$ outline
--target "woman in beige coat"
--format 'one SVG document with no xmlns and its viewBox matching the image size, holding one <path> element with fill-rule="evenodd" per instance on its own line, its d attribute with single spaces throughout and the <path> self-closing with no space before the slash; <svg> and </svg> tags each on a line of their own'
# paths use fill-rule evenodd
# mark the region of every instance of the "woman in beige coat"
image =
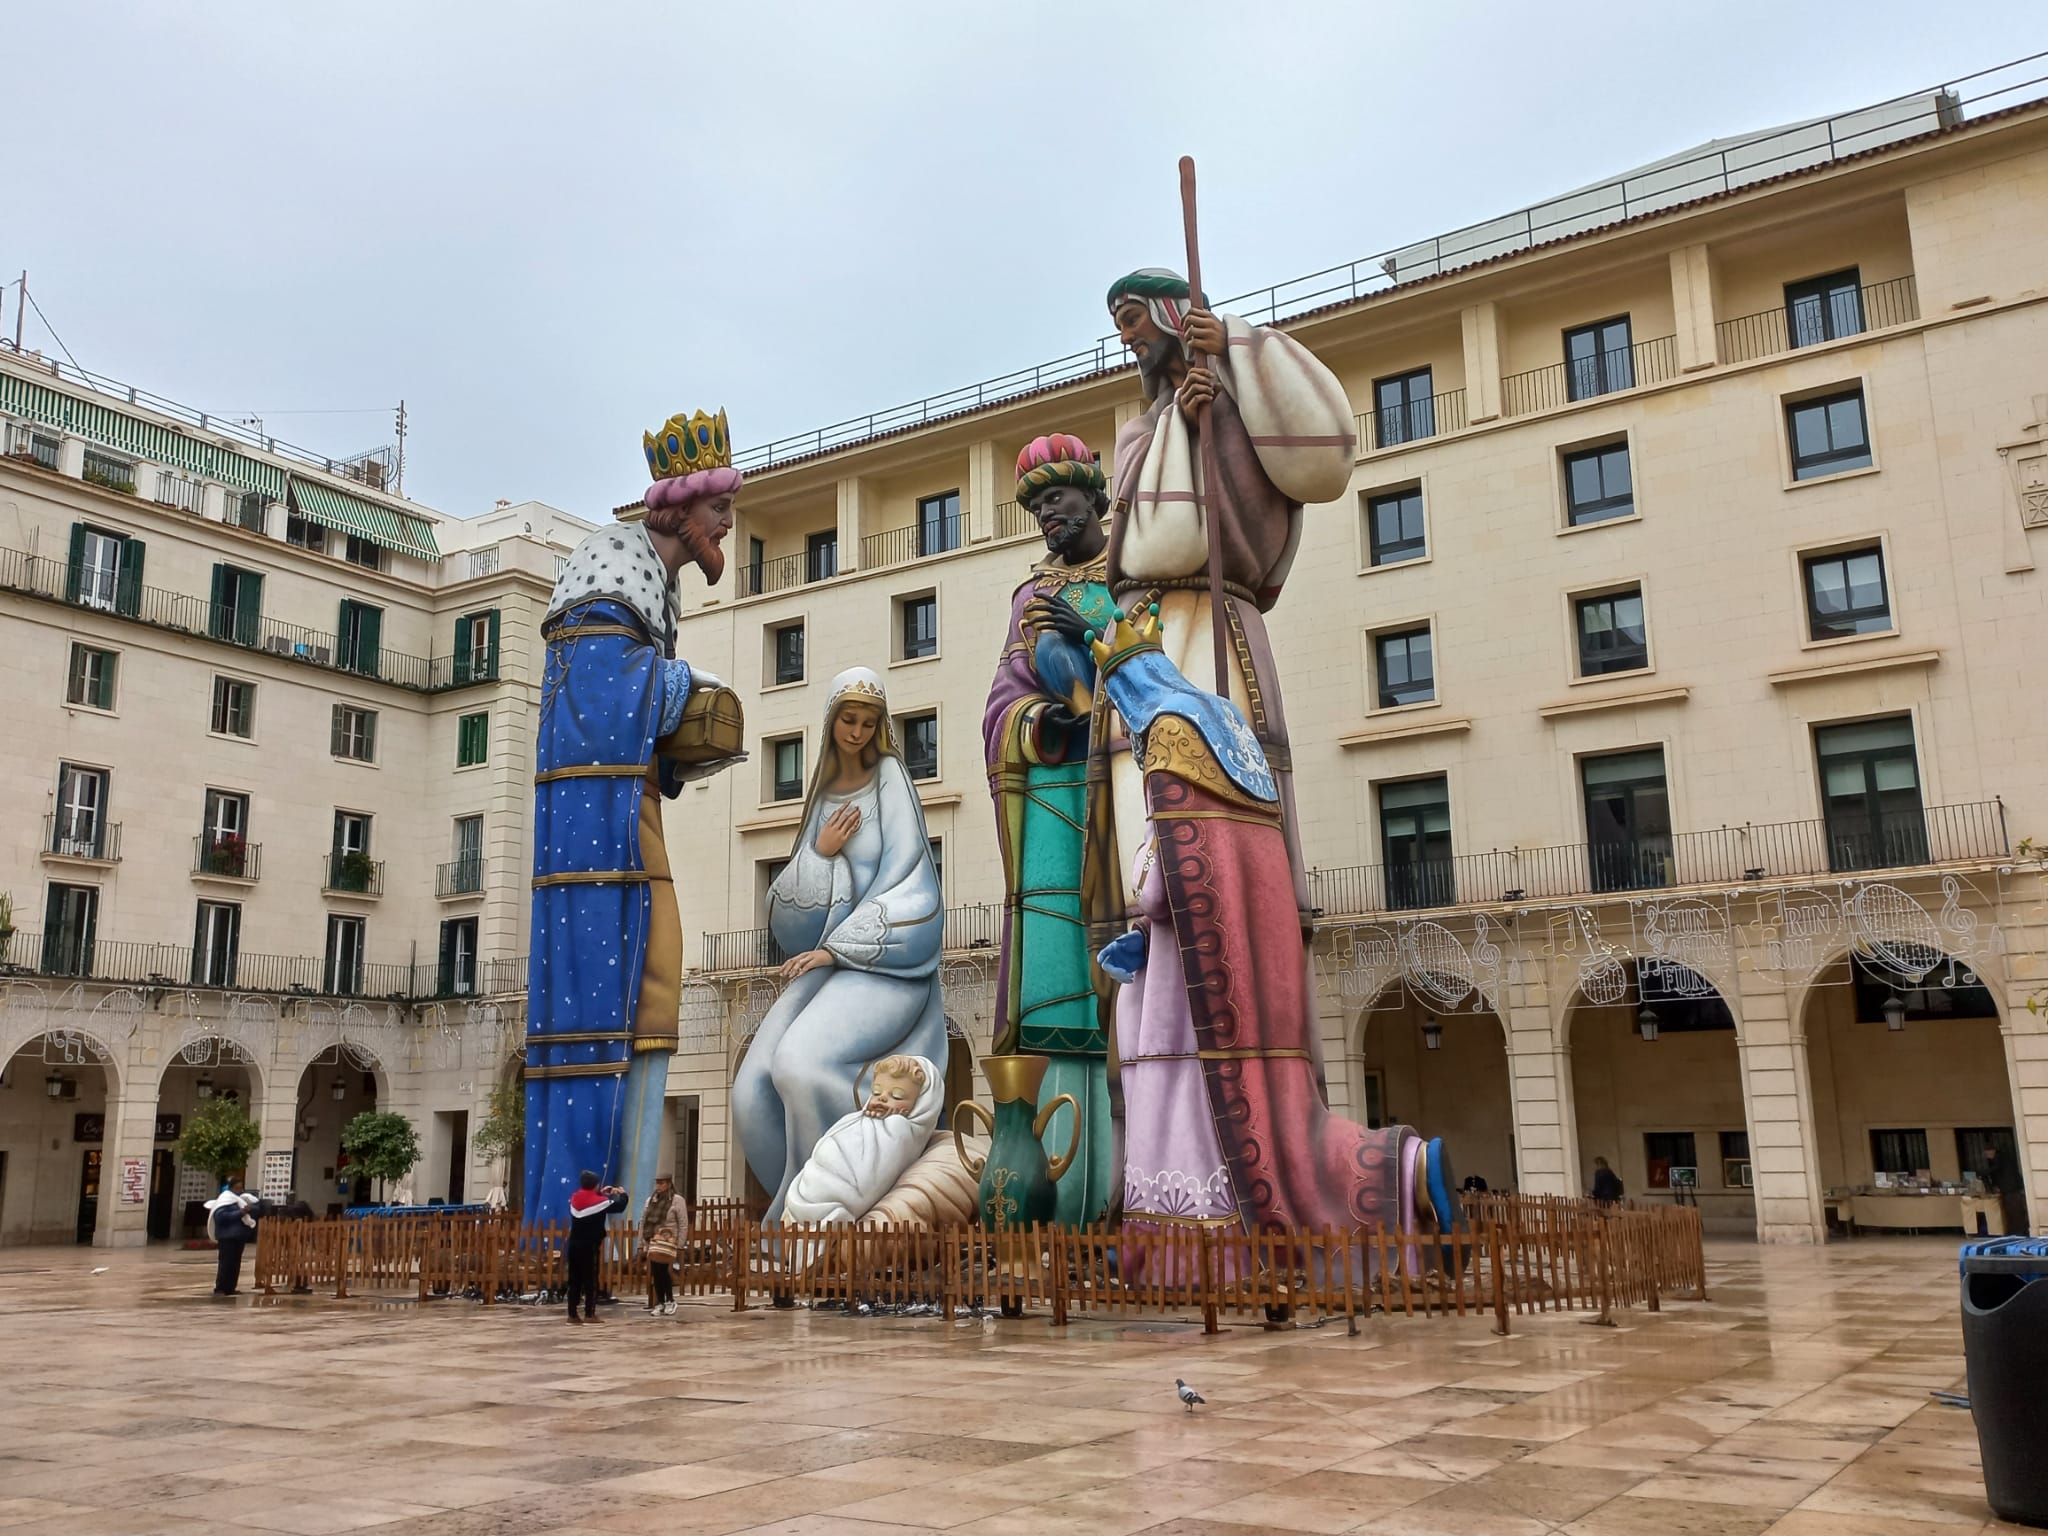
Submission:
<svg viewBox="0 0 2048 1536">
<path fill-rule="evenodd" d="M 670 1174 L 657 1175 L 654 1188 L 644 1208 L 641 1226 L 642 1253 L 648 1263 L 651 1286 L 648 1310 L 666 1315 L 675 1313 L 674 1288 L 674 1268 L 679 1261 L 687 1224 L 687 1208 L 677 1194 Z"/>
</svg>

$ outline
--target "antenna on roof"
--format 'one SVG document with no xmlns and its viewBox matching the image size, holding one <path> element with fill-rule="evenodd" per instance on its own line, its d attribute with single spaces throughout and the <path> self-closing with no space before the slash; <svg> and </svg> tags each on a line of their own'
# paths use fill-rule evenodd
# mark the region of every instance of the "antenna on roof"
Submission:
<svg viewBox="0 0 2048 1536">
<path fill-rule="evenodd" d="M 405 401 L 401 399 L 397 406 L 395 431 L 396 439 L 396 462 L 393 489 L 394 494 L 402 496 L 407 418 Z"/>
</svg>

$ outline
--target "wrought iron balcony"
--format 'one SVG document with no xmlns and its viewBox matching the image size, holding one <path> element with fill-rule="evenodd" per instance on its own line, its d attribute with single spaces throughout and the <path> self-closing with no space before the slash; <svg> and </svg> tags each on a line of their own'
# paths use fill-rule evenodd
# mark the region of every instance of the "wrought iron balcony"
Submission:
<svg viewBox="0 0 2048 1536">
<path fill-rule="evenodd" d="M 475 894 L 482 891 L 484 880 L 484 860 L 480 854 L 465 856 L 437 866 L 436 892 L 438 897 L 445 899 Z"/>
<path fill-rule="evenodd" d="M 739 570 L 738 595 L 744 598 L 793 588 L 805 582 L 805 554 L 798 553 L 743 565 Z"/>
<path fill-rule="evenodd" d="M 1035 515 L 1015 501 L 1002 501 L 994 509 L 994 536 L 998 541 L 1040 532 Z"/>
<path fill-rule="evenodd" d="M 864 536 L 860 542 L 863 569 L 879 569 L 904 564 L 948 552 L 961 547 L 966 531 L 964 514 L 954 514 L 879 533 Z"/>
<path fill-rule="evenodd" d="M 1852 290 L 1845 288 L 1836 299 L 1797 319 L 1790 304 L 1721 322 L 1715 326 L 1718 361 L 1727 365 L 1790 352 L 1798 348 L 1909 323 L 1919 319 L 1915 276 L 1911 274 Z"/>
<path fill-rule="evenodd" d="M 323 856 L 324 866 L 323 893 L 374 898 L 382 897 L 384 882 L 384 863 L 357 852 L 330 853 Z"/>
<path fill-rule="evenodd" d="M 169 472 L 159 471 L 152 498 L 157 504 L 196 515 L 202 515 L 204 502 L 204 486 L 200 482 Z"/>
<path fill-rule="evenodd" d="M 123 494 L 133 495 L 135 488 L 135 465 L 130 461 L 105 454 L 88 448 L 84 455 L 81 479 L 86 483 Z"/>
<path fill-rule="evenodd" d="M 1472 854 L 1400 865 L 1358 865 L 1309 870 L 1312 904 L 1327 918 L 1549 900 L 1638 890 L 1739 884 L 1917 868 L 2007 857 L 2011 849 L 2001 800 L 1935 807 L 1868 818 L 1753 824 L 1705 831 Z"/>
<path fill-rule="evenodd" d="M 1466 425 L 1466 390 L 1456 389 L 1396 406 L 1373 410 L 1356 416 L 1359 451 L 1377 451 L 1462 430 Z"/>
<path fill-rule="evenodd" d="M 108 864 L 120 862 L 122 824 L 106 822 L 101 816 L 82 817 L 58 813 L 46 813 L 43 819 L 42 851 L 47 857 Z"/>
<path fill-rule="evenodd" d="M 202 834 L 194 839 L 194 859 L 192 871 L 194 877 L 253 883 L 260 878 L 261 846 L 234 835 Z"/>
<path fill-rule="evenodd" d="M 164 943 L 104 940 L 91 932 L 72 928 L 43 933 L 16 930 L 0 950 L 0 976 L 44 975 L 106 984 L 177 991 L 192 988 L 311 997 L 346 996 L 410 1004 L 475 993 L 482 989 L 450 978 L 437 964 L 366 963 L 333 969 L 322 956 L 256 954 L 240 951 L 238 944 L 216 949 L 186 941 Z M 520 957 L 480 962 L 474 978 L 498 993 L 524 990 L 526 959 Z"/>
<path fill-rule="evenodd" d="M 58 470 L 60 443 L 57 437 L 25 424 L 8 424 L 6 451 L 8 457 L 31 463 L 52 472 Z"/>
<path fill-rule="evenodd" d="M 1571 361 L 1508 376 L 1502 380 L 1503 410 L 1509 416 L 1524 415 L 1664 381 L 1677 376 L 1676 336 L 1663 336 Z"/>
<path fill-rule="evenodd" d="M 703 934 L 702 971 L 708 974 L 767 970 L 781 965 L 788 958 L 766 927 Z M 944 947 L 947 954 L 994 950 L 1000 939 L 1003 907 L 995 902 L 948 907 L 944 915 Z"/>
</svg>

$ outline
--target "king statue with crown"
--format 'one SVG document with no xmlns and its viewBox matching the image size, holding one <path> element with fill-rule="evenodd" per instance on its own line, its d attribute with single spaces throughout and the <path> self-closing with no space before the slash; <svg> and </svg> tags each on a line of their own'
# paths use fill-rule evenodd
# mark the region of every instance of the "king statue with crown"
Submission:
<svg viewBox="0 0 2048 1536">
<path fill-rule="evenodd" d="M 679 602 L 675 585 L 685 565 L 694 564 L 710 584 L 720 580 L 738 487 L 725 413 L 674 418 L 643 441 L 653 482 L 644 496 L 645 517 L 598 528 L 583 540 L 561 568 L 542 626 L 545 654 L 538 728 L 526 1065 L 526 1217 L 562 1220 L 584 1170 L 627 1188 L 636 1210 L 651 1192 L 662 1154 L 661 1128 L 669 1064 L 677 1048 L 683 936 L 662 829 L 661 805 L 686 783 L 741 760 L 739 703 L 717 679 L 674 655 Z"/>
</svg>

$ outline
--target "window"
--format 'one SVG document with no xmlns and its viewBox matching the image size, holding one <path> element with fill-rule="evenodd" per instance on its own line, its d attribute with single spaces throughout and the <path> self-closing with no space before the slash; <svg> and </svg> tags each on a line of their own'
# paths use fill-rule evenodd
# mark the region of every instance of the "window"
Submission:
<svg viewBox="0 0 2048 1536">
<path fill-rule="evenodd" d="M 1563 461 L 1569 526 L 1580 527 L 1611 519 L 1632 516 L 1634 512 L 1629 449 L 1625 441 L 1565 454 Z"/>
<path fill-rule="evenodd" d="M 1646 1187 L 1654 1189 L 1668 1189 L 1673 1187 L 1672 1172 L 1674 1168 L 1697 1170 L 1695 1138 L 1692 1132 L 1649 1132 L 1644 1135 L 1646 1167 Z"/>
<path fill-rule="evenodd" d="M 805 674 L 805 658 L 804 654 L 805 628 L 802 622 L 777 626 L 772 632 L 772 675 L 776 686 L 803 682 Z"/>
<path fill-rule="evenodd" d="M 370 814 L 336 810 L 334 822 L 334 850 L 339 854 L 360 853 L 367 855 L 370 849 L 370 838 L 372 819 Z"/>
<path fill-rule="evenodd" d="M 1635 384 L 1629 317 L 1624 316 L 1565 331 L 1564 340 L 1568 399 L 1575 401 L 1629 388 Z"/>
<path fill-rule="evenodd" d="M 1387 904 L 1391 909 L 1408 909 L 1451 904 L 1455 900 L 1447 780 L 1440 777 L 1382 785 L 1379 789 L 1380 821 Z"/>
<path fill-rule="evenodd" d="M 1750 1157 L 1749 1138 L 1747 1131 L 1723 1131 L 1718 1134 L 1721 1162 L 1721 1182 L 1725 1189 L 1746 1189 L 1754 1186 Z"/>
<path fill-rule="evenodd" d="M 1901 1129 L 1897 1130 L 1873 1130 L 1869 1132 L 1873 1171 L 1893 1176 L 1911 1176 L 1930 1168 L 1928 1140 L 1925 1129 Z"/>
<path fill-rule="evenodd" d="M 1803 561 L 1810 638 L 1817 641 L 1886 632 L 1894 627 L 1889 607 L 1881 546 L 1806 557 Z"/>
<path fill-rule="evenodd" d="M 326 888 L 335 891 L 373 895 L 381 894 L 377 867 L 371 856 L 372 818 L 367 814 L 337 809 L 335 813 L 332 844 Z"/>
<path fill-rule="evenodd" d="M 1431 368 L 1418 370 L 1374 380 L 1373 447 L 1385 447 L 1434 436 L 1436 430 Z"/>
<path fill-rule="evenodd" d="M 1369 497 L 1367 503 L 1369 559 L 1372 566 L 1381 566 L 1419 558 L 1426 554 L 1423 496 L 1419 485 L 1402 490 Z"/>
<path fill-rule="evenodd" d="M 241 907 L 238 903 L 202 901 L 197 905 L 191 975 L 192 985 L 231 988 L 236 985 Z"/>
<path fill-rule="evenodd" d="M 759 595 L 763 589 L 765 558 L 765 543 L 759 536 L 748 538 L 746 568 L 749 575 L 745 587 L 745 594 Z"/>
<path fill-rule="evenodd" d="M 803 741 L 799 735 L 776 740 L 768 745 L 771 765 L 771 800 L 778 801 L 797 799 L 803 794 Z"/>
<path fill-rule="evenodd" d="M 102 858 L 106 841 L 106 809 L 110 775 L 104 770 L 64 763 L 60 765 L 54 828 L 50 851 L 67 857 Z"/>
<path fill-rule="evenodd" d="M 71 648 L 66 695 L 68 704 L 111 711 L 114 706 L 116 667 L 116 653 L 73 642 Z"/>
<path fill-rule="evenodd" d="M 1431 701 L 1435 698 L 1431 630 L 1425 627 L 1374 636 L 1378 707 L 1383 709 Z"/>
<path fill-rule="evenodd" d="M 329 915 L 328 919 L 324 982 L 323 990 L 332 995 L 354 995 L 361 992 L 365 941 L 365 920 L 358 916 Z"/>
<path fill-rule="evenodd" d="M 1919 785 L 1911 717 L 1902 715 L 1872 721 L 1816 728 L 1815 739 L 1832 871 L 1841 872 L 1896 867 L 1926 862 L 1927 836 Z"/>
<path fill-rule="evenodd" d="M 211 637 L 246 646 L 258 645 L 261 611 L 262 575 L 222 563 L 213 567 L 208 631 Z"/>
<path fill-rule="evenodd" d="M 210 729 L 217 734 L 247 739 L 253 736 L 253 708 L 256 689 L 252 683 L 222 676 L 214 676 Z M 336 755 L 341 755 L 337 747 Z"/>
<path fill-rule="evenodd" d="M 206 792 L 198 870 L 202 873 L 240 878 L 250 871 L 251 860 L 248 842 L 249 800 L 245 793 L 208 788 Z"/>
<path fill-rule="evenodd" d="M 899 718 L 899 729 L 906 769 L 913 780 L 934 779 L 939 776 L 938 741 L 938 718 L 936 712 L 925 712 Z"/>
<path fill-rule="evenodd" d="M 331 753 L 338 758 L 366 762 L 374 762 L 377 712 L 360 707 L 337 704 L 332 708 Z"/>
<path fill-rule="evenodd" d="M 961 525 L 959 492 L 951 491 L 944 494 L 920 499 L 918 503 L 918 552 L 920 556 L 928 556 L 958 548 L 960 541 Z"/>
<path fill-rule="evenodd" d="M 474 916 L 443 921 L 440 926 L 440 936 L 437 992 L 441 995 L 467 995 L 476 991 L 476 970 L 478 919 Z"/>
<path fill-rule="evenodd" d="M 943 838 L 931 837 L 927 841 L 934 874 L 934 881 L 942 893 L 941 899 L 943 902 L 943 875 L 944 871 Z"/>
<path fill-rule="evenodd" d="M 288 514 L 286 522 L 286 539 L 289 544 L 317 552 L 325 552 L 327 532 L 323 526 L 309 521 L 294 511 Z"/>
<path fill-rule="evenodd" d="M 79 524 L 72 525 L 67 577 L 67 599 L 81 605 L 133 617 L 139 614 L 144 547 L 142 542 L 122 534 Z"/>
<path fill-rule="evenodd" d="M 95 887 L 54 884 L 49 885 L 46 901 L 41 969 L 49 975 L 90 976 L 93 965 L 98 893 Z"/>
<path fill-rule="evenodd" d="M 488 712 L 478 712 L 460 716 L 458 723 L 458 745 L 457 768 L 484 765 L 488 756 Z"/>
<path fill-rule="evenodd" d="M 1865 329 L 1859 270 L 1854 268 L 1785 286 L 1788 341 L 1794 349 L 1861 333 Z"/>
<path fill-rule="evenodd" d="M 498 674 L 499 648 L 499 610 L 492 609 L 465 615 L 457 621 L 454 646 L 454 681 L 458 684 L 494 680 Z"/>
<path fill-rule="evenodd" d="M 901 659 L 908 660 L 935 656 L 938 651 L 937 601 L 935 593 L 900 599 Z"/>
<path fill-rule="evenodd" d="M 345 598 L 341 603 L 337 628 L 337 666 L 373 676 L 378 672 L 382 609 Z"/>
<path fill-rule="evenodd" d="M 837 574 L 837 556 L 838 534 L 835 528 L 809 534 L 806 539 L 805 558 L 806 582 L 816 582 L 829 579 Z"/>
<path fill-rule="evenodd" d="M 1786 407 L 1792 453 L 1793 479 L 1806 480 L 1871 466 L 1872 461 L 1862 390 L 1858 388 L 1827 396 L 1795 402 Z"/>
<path fill-rule="evenodd" d="M 1582 758 L 1581 769 L 1592 888 L 1600 892 L 1659 887 L 1669 884 L 1672 843 L 1664 759 L 1661 748 Z"/>
<path fill-rule="evenodd" d="M 347 561 L 372 570 L 381 570 L 383 552 L 379 546 L 368 540 L 350 533 L 346 538 L 344 557 Z"/>
<path fill-rule="evenodd" d="M 1579 599 L 1574 603 L 1580 676 L 1589 677 L 1640 669 L 1648 667 L 1647 638 L 1643 601 L 1639 588 L 1621 592 Z"/>
<path fill-rule="evenodd" d="M 451 894 L 476 892 L 482 889 L 483 843 L 483 818 L 480 813 L 456 818 L 454 822 L 454 867 L 452 871 Z"/>
</svg>

